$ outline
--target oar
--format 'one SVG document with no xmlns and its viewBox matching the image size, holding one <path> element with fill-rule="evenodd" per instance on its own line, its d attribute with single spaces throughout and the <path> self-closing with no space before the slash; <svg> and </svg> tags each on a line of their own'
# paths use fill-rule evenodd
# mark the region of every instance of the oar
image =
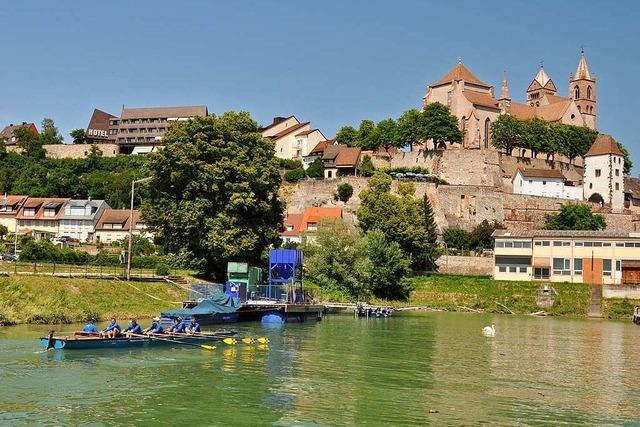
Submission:
<svg viewBox="0 0 640 427">
<path fill-rule="evenodd" d="M 248 337 L 237 338 L 233 337 L 224 337 L 220 335 L 197 333 L 192 334 L 184 333 L 173 333 L 177 336 L 187 336 L 200 339 L 210 339 L 214 338 L 219 339 L 224 343 L 228 345 L 232 345 L 236 344 L 240 342 L 250 345 L 256 343 L 263 344 L 267 344 L 271 341 L 266 337 L 262 337 L 254 338 L 250 336 Z"/>
<path fill-rule="evenodd" d="M 215 346 L 200 344 L 185 342 L 165 338 L 161 338 L 154 335 L 149 335 L 131 334 L 131 336 L 136 337 L 145 338 L 149 338 L 161 341 L 165 341 L 174 343 L 179 344 L 193 346 L 198 347 L 209 350 L 215 350 Z"/>
</svg>

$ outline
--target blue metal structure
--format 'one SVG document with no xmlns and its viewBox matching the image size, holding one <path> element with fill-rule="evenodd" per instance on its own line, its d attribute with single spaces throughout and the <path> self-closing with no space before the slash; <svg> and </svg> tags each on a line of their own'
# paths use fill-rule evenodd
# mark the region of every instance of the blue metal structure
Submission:
<svg viewBox="0 0 640 427">
<path fill-rule="evenodd" d="M 302 302 L 297 300 L 302 298 L 303 260 L 303 255 L 301 251 L 297 249 L 272 249 L 269 253 L 269 272 L 267 294 L 267 298 L 271 299 L 282 300 L 284 294 L 283 289 L 288 285 L 292 286 L 288 289 L 293 292 L 285 298 L 291 302 Z"/>
</svg>

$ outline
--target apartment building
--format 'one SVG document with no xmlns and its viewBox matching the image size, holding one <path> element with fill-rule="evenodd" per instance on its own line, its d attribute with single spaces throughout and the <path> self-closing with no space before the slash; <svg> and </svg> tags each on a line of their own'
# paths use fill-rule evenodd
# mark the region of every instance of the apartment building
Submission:
<svg viewBox="0 0 640 427">
<path fill-rule="evenodd" d="M 17 214 L 28 198 L 27 196 L 17 195 L 5 195 L 0 198 L 0 225 L 4 225 L 8 229 L 9 233 L 15 233 L 16 229 L 16 218 Z"/>
<path fill-rule="evenodd" d="M 60 218 L 64 212 L 64 206 L 71 200 L 67 198 L 34 198 L 28 197 L 16 215 L 17 229 L 18 234 L 26 235 L 30 235 L 38 240 L 56 237 L 59 233 Z"/>
<path fill-rule="evenodd" d="M 104 243 L 109 244 L 122 239 L 128 238 L 130 224 L 130 210 L 126 209 L 115 209 L 105 208 L 95 227 L 95 240 Z M 138 210 L 134 210 L 133 215 L 132 234 L 142 236 L 151 239 L 152 235 L 147 230 L 146 225 L 141 218 L 141 214 Z"/>
<path fill-rule="evenodd" d="M 59 234 L 62 236 L 68 236 L 83 242 L 90 242 L 94 240 L 95 234 L 95 227 L 104 210 L 111 207 L 103 200 L 90 200 L 92 199 L 83 200 L 71 199 L 64 207 L 64 211 L 60 218 Z"/>
<path fill-rule="evenodd" d="M 640 284 L 640 233 L 626 232 L 554 230 L 512 231 L 504 230 L 496 230 L 493 234 L 495 241 L 494 278 L 498 280 L 547 281 L 598 284 Z"/>
<path fill-rule="evenodd" d="M 88 125 L 85 131 L 85 135 L 87 143 L 97 144 L 110 143 L 114 143 L 116 140 L 118 120 L 117 116 L 111 114 L 95 108 Z"/>
</svg>

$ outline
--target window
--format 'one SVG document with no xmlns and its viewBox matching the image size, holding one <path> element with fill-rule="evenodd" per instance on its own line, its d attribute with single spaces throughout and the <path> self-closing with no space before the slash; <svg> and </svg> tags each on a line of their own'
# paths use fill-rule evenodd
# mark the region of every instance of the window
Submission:
<svg viewBox="0 0 640 427">
<path fill-rule="evenodd" d="M 313 231 L 317 230 L 317 223 L 313 222 L 308 222 L 307 225 L 307 229 L 311 231 Z"/>
<path fill-rule="evenodd" d="M 587 99 L 592 99 L 592 90 L 591 86 L 588 86 L 587 89 Z"/>
<path fill-rule="evenodd" d="M 593 247 L 601 247 L 603 246 L 602 242 L 593 242 Z"/>
<path fill-rule="evenodd" d="M 615 176 L 619 176 L 619 169 L 615 169 Z"/>
<path fill-rule="evenodd" d="M 499 266 L 499 272 L 503 272 L 503 273 L 507 271 L 507 267 L 505 266 Z"/>
<path fill-rule="evenodd" d="M 562 242 L 560 241 L 554 241 L 553 244 L 553 246 L 562 246 Z"/>
<path fill-rule="evenodd" d="M 615 185 L 615 190 L 619 190 L 619 183 L 616 182 Z"/>
<path fill-rule="evenodd" d="M 583 246 L 583 242 L 576 242 L 575 241 L 574 246 L 578 247 L 582 247 Z"/>
<path fill-rule="evenodd" d="M 601 175 L 601 170 L 599 169 L 595 169 L 595 177 L 600 177 Z"/>
<path fill-rule="evenodd" d="M 625 247 L 634 247 L 634 243 L 632 242 L 627 242 L 623 245 L 625 245 Z"/>
<path fill-rule="evenodd" d="M 550 241 L 542 241 L 542 245 L 543 247 L 547 246 L 546 247 L 550 246 Z"/>
<path fill-rule="evenodd" d="M 584 242 L 584 246 L 587 247 L 593 247 L 593 242 Z"/>
<path fill-rule="evenodd" d="M 540 241 L 536 241 L 535 244 L 535 246 L 542 246 L 542 242 Z"/>
<path fill-rule="evenodd" d="M 516 273 L 517 271 L 517 267 L 513 266 L 510 266 L 509 268 L 509 272 L 512 273 Z"/>
<path fill-rule="evenodd" d="M 593 187 L 593 183 L 590 183 L 589 185 L 589 189 L 592 189 Z"/>
<path fill-rule="evenodd" d="M 621 260 L 616 260 L 616 271 L 621 271 Z"/>
<path fill-rule="evenodd" d="M 625 246 L 624 242 L 616 242 L 616 247 L 623 247 Z"/>
<path fill-rule="evenodd" d="M 608 277 L 612 276 L 611 275 L 612 261 L 611 259 L 604 259 L 603 262 L 603 276 Z"/>
<path fill-rule="evenodd" d="M 542 181 L 542 184 L 545 185 L 546 185 L 546 181 Z"/>
<path fill-rule="evenodd" d="M 496 248 L 503 248 L 504 246 L 504 241 L 502 241 L 496 240 L 495 245 Z"/>
<path fill-rule="evenodd" d="M 611 242 L 603 242 L 602 245 L 604 247 L 611 247 Z"/>
<path fill-rule="evenodd" d="M 25 208 L 24 211 L 24 216 L 28 216 L 31 217 L 35 216 L 36 209 L 34 208 Z"/>
<path fill-rule="evenodd" d="M 522 266 L 520 267 L 519 268 L 519 272 L 522 273 L 527 273 L 527 267 Z"/>
<path fill-rule="evenodd" d="M 582 275 L 582 265 L 583 261 L 581 258 L 578 258 L 574 259 L 574 274 L 577 275 Z"/>
<path fill-rule="evenodd" d="M 512 248 L 513 246 L 513 242 L 511 241 L 507 241 L 504 243 L 506 248 Z"/>
<path fill-rule="evenodd" d="M 560 275 L 569 275 L 571 274 L 570 267 L 571 269 L 570 264 L 571 264 L 569 259 L 561 258 L 553 258 L 553 274 Z"/>
<path fill-rule="evenodd" d="M 549 279 L 550 273 L 550 269 L 546 267 L 538 267 L 534 268 L 534 279 L 543 280 Z"/>
<path fill-rule="evenodd" d="M 575 86 L 574 91 L 574 99 L 579 99 L 580 97 L 580 90 L 578 86 Z"/>
</svg>

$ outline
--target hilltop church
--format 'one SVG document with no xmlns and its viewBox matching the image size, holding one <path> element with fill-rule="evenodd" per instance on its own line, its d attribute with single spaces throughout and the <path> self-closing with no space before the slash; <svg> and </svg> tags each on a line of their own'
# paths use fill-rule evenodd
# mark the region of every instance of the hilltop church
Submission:
<svg viewBox="0 0 640 427">
<path fill-rule="evenodd" d="M 539 118 L 547 121 L 586 127 L 596 130 L 596 77 L 589 71 L 583 50 L 578 62 L 576 72 L 569 77 L 568 97 L 559 96 L 556 85 L 542 66 L 533 79 L 526 92 L 526 103 L 516 103 L 511 100 L 507 78 L 503 76 L 499 95 L 496 99 L 493 87 L 477 78 L 473 73 L 460 62 L 442 78 L 429 86 L 423 99 L 423 107 L 434 102 L 439 102 L 449 107 L 453 115 L 457 116 L 461 129 L 465 132 L 460 148 L 477 149 L 490 149 L 490 127 L 500 114 L 509 114 L 519 119 Z"/>
</svg>

